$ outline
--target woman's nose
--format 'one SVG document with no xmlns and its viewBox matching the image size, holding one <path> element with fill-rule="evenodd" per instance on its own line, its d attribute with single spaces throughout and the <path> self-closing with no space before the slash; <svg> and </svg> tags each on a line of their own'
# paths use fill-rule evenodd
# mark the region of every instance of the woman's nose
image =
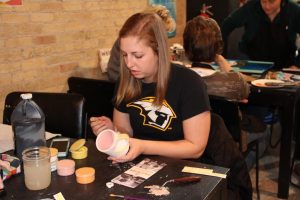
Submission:
<svg viewBox="0 0 300 200">
<path fill-rule="evenodd" d="M 133 66 L 133 61 L 131 57 L 129 55 L 126 60 L 126 64 L 128 68 L 132 68 Z"/>
</svg>

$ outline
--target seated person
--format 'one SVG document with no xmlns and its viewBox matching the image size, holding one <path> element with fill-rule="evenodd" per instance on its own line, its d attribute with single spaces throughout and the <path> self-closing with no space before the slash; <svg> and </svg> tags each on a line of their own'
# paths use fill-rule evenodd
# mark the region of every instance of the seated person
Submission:
<svg viewBox="0 0 300 200">
<path fill-rule="evenodd" d="M 300 55 L 299 50 L 296 44 L 296 40 L 297 36 L 300 32 L 300 6 L 292 0 L 249 0 L 247 3 L 232 13 L 224 20 L 221 28 L 224 41 L 227 42 L 227 39 L 233 30 L 240 27 L 244 27 L 244 33 L 240 42 L 239 43 L 239 48 L 242 53 L 246 54 L 249 59 L 252 60 L 269 61 L 274 62 L 274 68 L 279 69 L 291 67 L 296 68 L 300 68 Z"/>
<path fill-rule="evenodd" d="M 249 92 L 249 86 L 246 80 L 251 80 L 251 77 L 245 75 L 237 72 L 231 72 L 232 70 L 230 65 L 222 55 L 223 45 L 222 37 L 220 29 L 216 21 L 211 18 L 198 16 L 187 22 L 184 30 L 183 39 L 183 44 L 187 58 L 192 62 L 192 68 L 195 67 L 205 68 L 209 67 L 213 62 L 217 63 L 220 69 L 220 72 L 216 72 L 210 76 L 202 77 L 207 85 L 208 93 L 210 95 L 225 97 L 226 99 L 235 100 L 247 99 Z M 268 135 L 264 133 L 266 127 L 262 120 L 261 120 L 253 114 L 247 114 L 243 112 L 241 116 L 241 125 L 242 133 L 241 137 L 242 141 L 240 142 L 242 151 L 246 151 L 247 142 L 258 138 L 258 137 L 262 138 L 260 145 L 261 156 L 267 147 L 264 140 L 266 139 Z M 249 168 L 251 168 L 253 161 L 246 158 Z M 249 159 L 253 159 L 253 155 L 249 155 Z M 260 134 L 251 134 L 253 133 L 262 133 Z"/>
<path fill-rule="evenodd" d="M 216 21 L 211 18 L 201 16 L 197 16 L 188 22 L 184 30 L 183 39 L 183 44 L 187 58 L 192 62 L 192 68 L 196 67 L 199 68 L 212 68 L 211 65 L 215 62 L 219 66 L 220 72 L 215 72 L 208 76 L 203 77 L 203 78 L 207 85 L 209 95 L 219 96 L 224 97 L 231 100 L 238 100 L 247 99 L 249 92 L 249 86 L 246 80 L 252 80 L 252 78 L 237 72 L 233 72 L 231 65 L 226 61 L 222 55 L 223 45 L 222 37 L 220 29 Z"/>
<path fill-rule="evenodd" d="M 126 155 L 119 157 L 107 157 L 114 163 L 131 161 L 142 154 L 149 155 L 157 155 L 182 159 L 192 159 L 196 160 L 205 155 L 204 152 L 209 152 L 210 158 L 215 158 L 215 151 L 221 150 L 221 145 L 211 144 L 209 140 L 212 136 L 210 133 L 211 129 L 216 130 L 215 126 L 211 128 L 211 116 L 208 96 L 205 88 L 205 84 L 200 76 L 188 68 L 174 64 L 170 64 L 168 47 L 167 42 L 167 33 L 162 20 L 159 16 L 153 13 L 138 13 L 131 16 L 125 23 L 119 32 L 120 46 L 120 51 L 122 56 L 120 70 L 120 78 L 114 100 L 114 105 L 113 122 L 108 118 L 104 116 L 90 118 L 93 133 L 97 136 L 103 129 L 113 129 L 130 135 L 129 141 L 130 149 Z M 233 169 L 228 178 L 228 188 L 236 195 L 234 199 L 252 199 L 252 192 L 251 181 L 243 159 L 236 146 L 232 144 L 233 140 L 229 137 L 228 142 L 223 142 L 224 145 L 229 144 L 231 152 L 226 154 L 228 159 L 224 161 L 223 156 L 219 156 L 215 161 L 220 159 L 221 161 L 214 163 L 227 166 Z M 214 137 L 215 140 L 219 140 L 219 137 Z M 210 144 L 208 148 L 206 144 Z"/>
</svg>

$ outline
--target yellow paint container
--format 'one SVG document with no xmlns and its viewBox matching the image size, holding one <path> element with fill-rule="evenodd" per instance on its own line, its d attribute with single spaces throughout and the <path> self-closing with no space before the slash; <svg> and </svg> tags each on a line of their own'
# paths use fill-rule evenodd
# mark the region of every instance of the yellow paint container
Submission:
<svg viewBox="0 0 300 200">
<path fill-rule="evenodd" d="M 81 184 L 87 184 L 92 183 L 95 179 L 95 169 L 91 167 L 83 167 L 78 169 L 77 169 L 75 173 L 76 175 L 76 181 Z"/>
<path fill-rule="evenodd" d="M 85 146 L 84 145 L 86 141 L 84 140 L 86 139 L 80 139 L 76 141 L 71 145 L 69 152 L 70 150 L 73 159 L 83 159 L 87 157 L 88 155 L 88 148 Z"/>
<path fill-rule="evenodd" d="M 72 153 L 72 158 L 75 159 L 83 159 L 87 157 L 88 152 L 88 148 L 85 146 L 83 146 L 78 149 L 78 150 L 70 152 Z"/>
<path fill-rule="evenodd" d="M 58 156 L 57 158 L 58 153 L 58 149 L 54 148 L 49 148 L 50 152 L 50 158 L 51 172 L 55 171 L 57 170 L 57 166 Z"/>
</svg>

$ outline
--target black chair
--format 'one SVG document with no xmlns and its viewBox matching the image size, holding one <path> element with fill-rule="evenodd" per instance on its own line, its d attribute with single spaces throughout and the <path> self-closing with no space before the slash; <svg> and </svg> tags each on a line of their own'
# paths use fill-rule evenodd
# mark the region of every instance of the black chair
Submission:
<svg viewBox="0 0 300 200">
<path fill-rule="evenodd" d="M 255 153 L 256 171 L 256 185 L 257 199 L 260 199 L 259 184 L 259 139 L 251 141 L 253 142 L 248 143 L 246 139 L 245 141 L 242 137 L 243 134 L 241 128 L 241 116 L 238 102 L 230 101 L 223 98 L 218 97 L 214 96 L 210 96 L 210 102 L 212 110 L 212 112 L 216 113 L 222 117 L 227 128 L 231 134 L 234 140 L 239 144 L 240 150 L 244 156 L 245 157 L 252 151 L 256 152 Z M 242 148 L 246 146 L 246 149 Z"/>
<path fill-rule="evenodd" d="M 73 138 L 86 138 L 86 119 L 85 104 L 85 100 L 83 96 L 78 94 L 59 93 L 29 92 L 12 92 L 7 95 L 5 101 L 5 105 L 3 115 L 3 123 L 11 125 L 11 115 L 14 109 L 21 100 L 20 95 L 24 93 L 32 93 L 32 100 L 41 108 L 45 115 L 45 130 L 49 132 L 62 134 L 62 136 Z"/>
<path fill-rule="evenodd" d="M 76 77 L 69 77 L 68 79 L 69 93 L 77 93 L 83 95 L 86 101 L 86 106 L 87 116 L 88 120 L 91 116 L 106 116 L 112 118 L 113 110 L 113 105 L 112 100 L 114 92 L 115 83 L 104 80 L 92 79 L 88 78 Z M 91 138 L 95 137 L 89 125 L 87 128 L 87 137 Z"/>
<path fill-rule="evenodd" d="M 223 119 L 219 115 L 212 112 L 211 115 L 211 125 L 210 132 L 207 145 L 205 150 L 203 154 L 200 159 L 200 161 L 205 163 L 212 164 L 224 167 L 230 168 L 230 171 L 227 177 L 227 198 L 225 196 L 224 199 L 238 199 L 252 200 L 252 185 L 247 166 L 242 154 L 231 135 L 226 126 Z"/>
</svg>

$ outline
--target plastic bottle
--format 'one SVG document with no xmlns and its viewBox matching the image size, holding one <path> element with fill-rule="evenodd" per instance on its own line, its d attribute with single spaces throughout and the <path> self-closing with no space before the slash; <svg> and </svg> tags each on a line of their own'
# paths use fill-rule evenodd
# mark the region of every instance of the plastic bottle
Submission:
<svg viewBox="0 0 300 200">
<path fill-rule="evenodd" d="M 15 152 L 18 158 L 22 160 L 22 153 L 24 149 L 35 146 L 46 146 L 45 131 L 45 116 L 43 112 L 40 108 L 32 99 L 32 94 L 21 94 L 22 101 L 18 104 L 12 113 L 11 117 L 11 121 L 14 134 L 15 148 Z"/>
</svg>

